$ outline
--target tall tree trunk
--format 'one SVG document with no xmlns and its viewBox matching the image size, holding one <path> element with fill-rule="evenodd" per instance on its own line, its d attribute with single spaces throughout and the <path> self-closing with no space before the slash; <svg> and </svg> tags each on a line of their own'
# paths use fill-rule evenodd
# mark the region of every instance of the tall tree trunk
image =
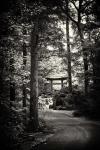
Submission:
<svg viewBox="0 0 100 150">
<path fill-rule="evenodd" d="M 27 70 L 26 69 L 26 67 L 27 57 L 26 59 L 27 55 L 26 44 L 24 41 L 23 46 L 23 71 Z M 27 99 L 26 88 L 25 77 L 23 77 L 23 107 L 26 107 L 26 97 Z"/>
<path fill-rule="evenodd" d="M 88 83 L 89 85 L 88 76 L 88 58 L 87 60 L 88 56 L 86 48 L 85 50 L 85 45 L 84 40 L 83 33 L 81 29 L 81 25 L 79 23 L 78 29 L 81 42 L 81 45 L 83 53 L 83 57 L 84 69 L 84 89 L 86 96 L 88 92 Z"/>
<path fill-rule="evenodd" d="M 15 87 L 14 74 L 14 69 L 15 71 L 14 64 L 14 52 L 11 51 L 10 54 L 10 103 L 12 103 L 12 101 L 15 101 Z"/>
<path fill-rule="evenodd" d="M 30 94 L 30 118 L 31 128 L 32 130 L 36 130 L 37 129 L 39 125 L 38 118 L 38 21 L 34 24 L 34 28 L 32 29 L 31 38 L 31 68 L 30 83 L 30 91 L 31 89 Z"/>
<path fill-rule="evenodd" d="M 78 20 L 77 25 L 80 38 L 82 50 L 83 52 L 83 56 L 84 70 L 84 91 L 86 96 L 88 92 L 88 58 L 87 60 L 88 56 L 87 51 L 85 48 L 84 37 L 82 28 L 81 23 L 82 17 L 81 19 L 81 15 L 82 11 L 81 13 L 82 9 L 82 6 L 83 0 L 79 0 L 79 4 L 78 15 Z"/>
<path fill-rule="evenodd" d="M 94 63 L 95 53 L 93 48 L 90 48 L 90 58 L 89 59 L 92 66 L 92 75 L 93 87 L 95 84 L 95 64 Z M 88 35 L 89 43 L 92 43 L 91 39 L 91 35 L 90 31 L 88 31 Z M 89 21 L 88 19 L 87 22 Z"/>
<path fill-rule="evenodd" d="M 67 46 L 67 52 L 68 66 L 68 80 L 69 88 L 69 92 L 72 92 L 72 82 L 71 69 L 71 56 L 70 47 L 70 43 L 69 30 L 69 18 L 70 17 L 66 16 L 66 32 Z M 67 0 L 66 3 L 66 14 L 68 14 L 68 5 L 69 1 Z"/>
<path fill-rule="evenodd" d="M 94 64 L 94 74 L 95 72 L 94 77 L 94 91 L 92 95 L 94 95 L 92 97 L 94 100 L 94 116 L 96 113 L 96 117 L 99 117 L 100 120 L 100 49 L 98 45 L 96 48 L 97 49 L 95 53 Z"/>
</svg>

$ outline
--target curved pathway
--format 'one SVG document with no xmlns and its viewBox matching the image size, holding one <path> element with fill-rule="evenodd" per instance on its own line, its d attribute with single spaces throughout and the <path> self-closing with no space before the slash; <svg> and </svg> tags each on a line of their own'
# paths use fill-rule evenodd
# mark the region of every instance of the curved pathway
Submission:
<svg viewBox="0 0 100 150">
<path fill-rule="evenodd" d="M 35 149 L 37 150 L 79 150 L 92 149 L 97 150 L 95 149 L 100 149 L 100 123 L 98 122 L 89 121 L 83 118 L 74 118 L 72 115 L 71 111 L 65 111 L 47 110 L 49 111 L 42 112 L 43 118 L 45 119 L 46 123 L 49 127 L 53 129 L 54 133 L 50 138 L 49 137 L 47 141 L 45 144 L 41 144 L 40 146 Z"/>
</svg>

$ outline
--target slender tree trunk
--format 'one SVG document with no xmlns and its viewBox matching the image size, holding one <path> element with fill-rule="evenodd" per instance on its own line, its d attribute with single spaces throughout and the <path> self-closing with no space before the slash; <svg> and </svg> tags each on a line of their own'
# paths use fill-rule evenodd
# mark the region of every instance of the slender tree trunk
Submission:
<svg viewBox="0 0 100 150">
<path fill-rule="evenodd" d="M 14 69 L 15 71 L 14 64 L 14 54 L 11 50 L 10 57 L 10 102 L 15 101 L 15 87 L 14 74 Z"/>
<path fill-rule="evenodd" d="M 93 47 L 91 50 L 90 48 L 90 60 L 92 67 L 92 75 L 93 87 L 95 84 L 95 62 L 94 64 L 95 53 Z M 91 40 L 91 35 L 90 31 L 88 31 L 89 43 L 93 42 Z M 88 20 L 87 19 L 87 21 L 88 21 Z"/>
<path fill-rule="evenodd" d="M 86 96 L 88 92 L 88 58 L 87 60 L 88 56 L 87 52 L 85 48 L 84 38 L 83 31 L 81 25 L 81 18 L 82 20 L 81 15 L 82 11 L 81 13 L 82 9 L 82 6 L 83 0 L 79 0 L 79 4 L 78 15 L 78 21 L 76 25 L 77 25 L 78 30 L 80 38 L 82 50 L 83 52 L 83 56 L 84 70 L 84 91 Z"/>
<path fill-rule="evenodd" d="M 70 43 L 69 30 L 69 18 L 70 17 L 66 16 L 66 32 L 67 46 L 67 52 L 68 66 L 68 78 L 69 88 L 69 92 L 72 92 L 72 82 L 71 69 L 71 56 L 70 47 Z M 66 2 L 66 14 L 68 14 L 68 2 L 69 4 L 68 0 Z"/>
<path fill-rule="evenodd" d="M 81 40 L 81 45 L 83 53 L 83 57 L 84 69 L 84 89 L 86 96 L 88 92 L 88 86 L 89 82 L 88 77 L 88 58 L 87 60 L 88 56 L 87 51 L 85 48 L 85 46 L 83 34 L 80 26 L 82 25 L 79 25 L 78 29 L 80 38 Z"/>
<path fill-rule="evenodd" d="M 94 97 L 95 107 L 95 112 L 98 118 L 99 117 L 100 119 L 100 49 L 98 45 L 97 49 L 99 50 L 96 50 L 96 52 L 94 62 L 95 66 L 94 67 L 95 71 L 94 69 L 95 75 L 94 86 L 94 90 L 93 97 L 94 95 L 93 99 Z"/>
<path fill-rule="evenodd" d="M 31 68 L 30 83 L 30 91 L 31 89 L 30 94 L 30 118 L 31 128 L 32 130 L 36 130 L 37 129 L 39 125 L 38 120 L 38 21 L 34 24 L 34 28 L 32 29 L 31 38 Z"/>
<path fill-rule="evenodd" d="M 26 59 L 27 56 L 26 43 L 23 43 L 23 71 L 27 70 L 26 69 L 26 67 L 27 57 Z M 26 107 L 26 100 L 27 96 L 26 89 L 25 77 L 23 77 L 23 107 Z"/>
</svg>

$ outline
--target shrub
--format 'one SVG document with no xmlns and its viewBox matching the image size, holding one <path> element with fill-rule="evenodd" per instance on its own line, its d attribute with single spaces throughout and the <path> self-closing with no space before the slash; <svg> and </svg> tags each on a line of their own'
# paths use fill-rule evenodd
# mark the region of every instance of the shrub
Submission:
<svg viewBox="0 0 100 150">
<path fill-rule="evenodd" d="M 73 109 L 73 105 L 72 94 L 68 93 L 68 88 L 64 88 L 62 89 L 58 92 L 55 94 L 54 93 L 53 100 L 54 109 L 58 109 L 61 110 L 62 109 L 63 110 L 68 109 L 66 110 Z"/>
<path fill-rule="evenodd" d="M 0 134 L 2 142 L 1 140 L 0 144 L 1 142 L 0 148 L 3 149 L 13 149 L 13 146 L 14 148 L 17 143 L 18 143 L 20 135 L 23 133 L 24 129 L 24 125 L 22 123 L 21 119 L 22 119 L 20 115 L 13 109 L 11 108 L 6 104 L 1 104 L 0 107 Z"/>
<path fill-rule="evenodd" d="M 67 109 L 65 110 L 70 110 L 75 109 L 73 110 L 78 110 L 78 113 L 87 115 L 91 110 L 91 100 L 90 102 L 89 98 L 85 97 L 84 93 L 81 91 L 77 89 L 73 89 L 72 93 L 69 93 L 68 89 L 66 88 L 61 89 L 58 93 L 56 93 L 53 98 L 54 105 L 54 109 L 58 109 L 58 105 L 60 107 L 64 107 Z"/>
</svg>

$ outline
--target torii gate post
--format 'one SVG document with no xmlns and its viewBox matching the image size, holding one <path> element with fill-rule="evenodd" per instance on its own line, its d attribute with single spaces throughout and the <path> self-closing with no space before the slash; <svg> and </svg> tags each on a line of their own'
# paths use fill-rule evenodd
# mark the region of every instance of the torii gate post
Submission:
<svg viewBox="0 0 100 150">
<path fill-rule="evenodd" d="M 61 88 L 63 88 L 63 79 L 61 79 Z"/>
<path fill-rule="evenodd" d="M 60 85 L 61 83 L 61 88 L 65 87 L 64 86 L 64 82 L 62 81 L 67 80 L 67 77 L 62 77 L 60 78 L 45 78 L 50 81 L 51 91 L 52 95 L 53 93 L 53 81 L 56 80 L 60 80 L 61 81 Z M 53 109 L 56 109 L 56 101 L 54 99 L 53 104 Z M 57 84 L 56 82 L 55 84 Z"/>
</svg>

